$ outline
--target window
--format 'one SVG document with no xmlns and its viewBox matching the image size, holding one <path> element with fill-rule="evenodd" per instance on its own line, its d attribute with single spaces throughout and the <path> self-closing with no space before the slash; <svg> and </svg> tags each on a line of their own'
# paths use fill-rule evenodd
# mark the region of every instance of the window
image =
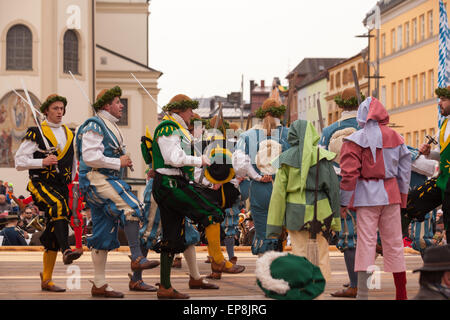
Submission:
<svg viewBox="0 0 450 320">
<path fill-rule="evenodd" d="M 422 100 L 426 100 L 426 78 L 425 73 L 422 73 L 421 76 L 421 96 Z"/>
<path fill-rule="evenodd" d="M 419 17 L 420 21 L 420 39 L 421 41 L 425 39 L 425 19 L 424 15 L 422 15 Z"/>
<path fill-rule="evenodd" d="M 417 19 L 413 19 L 412 22 L 412 42 L 413 44 L 417 43 Z"/>
<path fill-rule="evenodd" d="M 29 28 L 22 24 L 18 24 L 13 26 L 8 30 L 6 38 L 6 70 L 32 70 L 32 34 Z"/>
<path fill-rule="evenodd" d="M 418 131 L 414 131 L 414 143 L 413 147 L 417 148 L 419 145 L 419 135 Z"/>
<path fill-rule="evenodd" d="M 348 82 L 348 71 L 346 68 L 343 72 L 343 77 L 342 81 L 345 86 Z"/>
<path fill-rule="evenodd" d="M 403 45 L 403 29 L 401 25 L 399 27 L 398 25 L 397 32 L 397 50 L 401 50 Z"/>
<path fill-rule="evenodd" d="M 67 30 L 64 35 L 64 62 L 63 67 L 64 73 L 69 73 L 70 70 L 74 74 L 79 74 L 78 65 L 78 38 L 76 33 L 72 30 Z"/>
<path fill-rule="evenodd" d="M 381 101 L 384 107 L 385 105 L 386 107 L 386 86 L 382 86 L 381 91 Z"/>
<path fill-rule="evenodd" d="M 341 84 L 340 73 L 339 71 L 336 75 L 335 81 L 336 83 L 336 88 L 339 88 Z"/>
<path fill-rule="evenodd" d="M 120 100 L 121 102 L 124 106 L 122 112 L 122 116 L 117 123 L 117 125 L 124 126 L 128 126 L 128 99 L 126 98 L 121 98 Z"/>
<path fill-rule="evenodd" d="M 410 26 L 408 21 L 406 24 L 405 22 L 405 29 L 404 33 L 405 39 L 405 47 L 408 47 L 409 46 L 410 32 Z"/>
<path fill-rule="evenodd" d="M 407 133 L 406 134 L 406 144 L 411 146 L 411 133 L 409 132 Z"/>
<path fill-rule="evenodd" d="M 434 95 L 434 89 L 435 91 L 434 82 L 434 71 L 432 68 L 428 73 L 428 80 L 429 86 L 428 84 L 429 89 L 429 93 L 428 95 L 431 99 Z"/>
<path fill-rule="evenodd" d="M 399 106 L 405 105 L 404 104 L 404 91 L 403 80 L 399 81 L 399 89 L 398 87 L 399 93 Z"/>
<path fill-rule="evenodd" d="M 381 49 L 382 57 L 385 57 L 386 55 L 386 36 L 387 35 L 383 34 L 381 36 Z"/>
<path fill-rule="evenodd" d="M 417 102 L 418 100 L 418 78 L 419 77 L 415 76 L 413 78 L 413 102 Z"/>
<path fill-rule="evenodd" d="M 429 131 L 429 133 L 431 137 L 435 137 L 435 128 L 430 128 Z"/>
<path fill-rule="evenodd" d="M 396 83 L 392 83 L 392 99 L 391 104 L 393 108 L 396 107 L 397 103 L 397 87 Z"/>
<path fill-rule="evenodd" d="M 406 81 L 406 103 L 409 104 L 411 103 L 411 83 L 410 78 L 407 78 Z"/>
<path fill-rule="evenodd" d="M 428 11 L 428 34 L 430 38 L 433 34 L 433 11 L 431 10 L 432 11 Z"/>
<path fill-rule="evenodd" d="M 421 141 L 425 142 L 426 136 L 426 130 L 421 130 L 420 137 L 420 141 Z"/>
<path fill-rule="evenodd" d="M 334 88 L 334 76 L 331 76 L 330 79 L 330 90 L 333 90 Z"/>
<path fill-rule="evenodd" d="M 391 42 L 392 40 L 391 47 L 391 52 L 394 53 L 396 48 L 396 38 L 395 29 L 392 29 L 391 32 Z"/>
</svg>

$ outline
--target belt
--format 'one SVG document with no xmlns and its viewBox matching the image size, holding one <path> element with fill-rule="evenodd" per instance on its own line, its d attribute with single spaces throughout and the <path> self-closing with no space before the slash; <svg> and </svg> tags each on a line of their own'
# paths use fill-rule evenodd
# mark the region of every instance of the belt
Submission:
<svg viewBox="0 0 450 320">
<path fill-rule="evenodd" d="M 92 168 L 92 171 L 95 171 L 103 174 L 110 175 L 117 177 L 120 177 L 120 171 L 115 170 L 111 169 L 103 168 Z"/>
</svg>

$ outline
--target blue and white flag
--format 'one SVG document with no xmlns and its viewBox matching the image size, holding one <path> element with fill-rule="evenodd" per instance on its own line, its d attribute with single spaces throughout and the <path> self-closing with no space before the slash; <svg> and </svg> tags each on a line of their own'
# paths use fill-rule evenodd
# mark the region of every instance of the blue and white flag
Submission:
<svg viewBox="0 0 450 320">
<path fill-rule="evenodd" d="M 442 0 L 440 0 L 439 3 L 439 54 L 438 79 L 438 87 L 444 88 L 448 86 L 449 72 L 449 51 L 450 45 L 449 41 L 450 37 L 450 32 L 448 26 L 448 20 L 447 16 L 446 7 Z M 438 106 L 438 125 L 440 129 L 445 117 L 442 116 Z"/>
</svg>

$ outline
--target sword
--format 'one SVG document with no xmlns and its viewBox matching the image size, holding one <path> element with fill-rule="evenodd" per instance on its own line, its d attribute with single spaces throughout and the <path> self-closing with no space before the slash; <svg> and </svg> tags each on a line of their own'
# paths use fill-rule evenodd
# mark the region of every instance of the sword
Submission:
<svg viewBox="0 0 450 320">
<path fill-rule="evenodd" d="M 163 112 L 169 119 L 174 120 L 173 117 L 168 114 L 158 103 L 148 91 L 142 84 L 135 76 L 132 72 L 131 74 L 136 81 L 137 81 L 144 91 L 154 102 L 158 107 L 160 107 Z M 202 155 L 203 153 L 199 150 L 198 149 L 195 144 L 192 144 L 194 149 L 197 153 L 198 154 Z M 180 131 L 184 138 L 186 138 L 187 141 L 192 142 L 190 138 L 191 137 L 186 136 L 182 130 L 180 130 Z"/>
<path fill-rule="evenodd" d="M 352 73 L 355 87 L 356 91 L 357 101 L 358 99 L 358 104 L 359 106 L 362 102 L 361 99 L 359 83 L 357 77 L 356 70 L 352 69 Z"/>
<path fill-rule="evenodd" d="M 78 201 L 80 193 L 79 186 L 79 182 L 77 181 L 73 181 L 72 192 L 73 199 L 72 200 L 72 206 L 73 222 L 75 227 L 79 227 L 81 225 L 80 223 L 80 219 L 79 221 L 77 211 L 78 205 Z"/>
<path fill-rule="evenodd" d="M 32 102 L 25 84 L 24 80 L 21 78 L 22 85 L 27 99 L 27 103 L 30 107 L 33 118 L 36 124 L 43 141 L 45 146 L 45 150 L 39 150 L 48 156 L 56 152 L 56 147 L 50 147 L 50 146 L 46 138 L 43 133 L 42 129 L 41 124 L 38 120 L 35 112 L 35 108 L 33 107 Z M 58 166 L 59 165 L 55 165 L 56 172 L 59 174 L 60 172 Z"/>
<path fill-rule="evenodd" d="M 94 116 L 98 117 L 103 123 L 107 128 L 106 124 L 103 119 L 99 116 L 98 115 L 96 110 L 95 109 L 86 93 L 79 83 L 70 70 L 69 71 L 69 72 L 72 78 L 75 82 L 77 86 L 80 90 L 90 106 L 91 106 L 92 110 L 93 110 Z M 106 129 L 107 132 L 114 144 L 114 146 L 110 143 L 111 148 L 112 147 L 117 151 L 115 152 L 124 155 L 124 149 L 125 145 L 118 145 L 116 141 L 112 136 L 109 130 L 110 129 Z M 133 173 L 134 170 L 132 166 L 131 165 L 130 169 Z M 120 135 L 120 130 L 119 133 Z"/>
</svg>

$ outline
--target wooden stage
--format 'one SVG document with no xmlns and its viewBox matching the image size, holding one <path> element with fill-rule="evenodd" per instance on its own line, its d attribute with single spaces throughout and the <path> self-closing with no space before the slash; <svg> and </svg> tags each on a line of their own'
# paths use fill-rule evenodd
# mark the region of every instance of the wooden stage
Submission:
<svg viewBox="0 0 450 320">
<path fill-rule="evenodd" d="M 90 292 L 91 284 L 88 280 L 93 279 L 93 267 L 89 251 L 85 251 L 82 257 L 69 266 L 63 265 L 61 253 L 59 253 L 53 276 L 54 281 L 59 287 L 74 288 L 63 293 L 50 293 L 41 291 L 39 273 L 42 269 L 42 251 L 36 248 L 31 251 L 19 250 L 12 251 L 5 247 L 0 247 L 0 300 L 97 300 L 103 298 L 92 298 Z M 172 269 L 172 284 L 178 291 L 189 294 L 192 300 L 262 300 L 267 299 L 260 288 L 256 284 L 254 271 L 256 257 L 252 255 L 248 248 L 236 247 L 236 254 L 239 263 L 247 267 L 243 273 L 234 275 L 224 273 L 221 280 L 209 280 L 220 286 L 220 290 L 189 290 L 188 285 L 189 278 L 187 265 L 183 257 L 181 269 Z M 157 299 L 155 292 L 147 293 L 129 291 L 128 287 L 130 267 L 128 255 L 128 248 L 120 248 L 120 250 L 109 253 L 107 265 L 107 281 L 114 289 L 125 293 L 125 299 L 140 300 L 153 300 Z M 341 289 L 343 284 L 348 281 L 343 254 L 330 247 L 330 256 L 332 272 L 332 280 L 328 282 L 324 293 L 318 298 L 322 300 L 338 300 L 329 294 Z M 383 259 L 380 255 L 375 262 L 380 269 L 380 289 L 369 290 L 370 300 L 395 300 L 395 289 L 392 274 L 383 272 Z M 407 289 L 409 298 L 415 296 L 419 288 L 418 282 L 419 274 L 411 271 L 422 266 L 421 256 L 405 249 L 405 255 L 407 270 Z M 206 276 L 210 271 L 210 264 L 204 263 L 207 253 L 204 247 L 197 247 L 197 259 L 201 274 Z M 159 267 L 144 271 L 143 276 L 145 282 L 152 285 L 159 281 Z M 149 259 L 159 259 L 159 255 L 153 252 L 149 254 Z M 80 274 L 79 281 L 73 280 L 76 274 Z"/>
</svg>

